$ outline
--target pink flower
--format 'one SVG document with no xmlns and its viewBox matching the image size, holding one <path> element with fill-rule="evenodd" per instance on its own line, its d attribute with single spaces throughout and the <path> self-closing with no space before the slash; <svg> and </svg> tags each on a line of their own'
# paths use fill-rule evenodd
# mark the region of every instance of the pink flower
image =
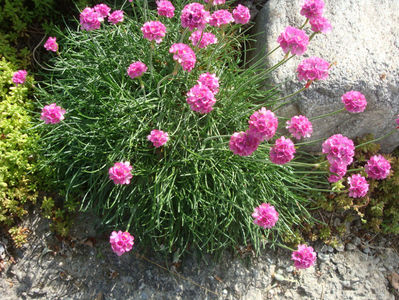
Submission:
<svg viewBox="0 0 399 300">
<path fill-rule="evenodd" d="M 119 256 L 126 252 L 129 252 L 132 248 L 134 244 L 134 238 L 129 232 L 125 232 L 119 231 L 118 232 L 114 231 L 111 234 L 110 238 L 110 242 L 112 250 Z"/>
<path fill-rule="evenodd" d="M 261 205 L 255 208 L 253 214 L 252 212 L 252 216 L 254 219 L 254 223 L 266 229 L 267 228 L 271 229 L 270 228 L 274 227 L 278 219 L 279 214 L 278 213 L 273 206 L 267 203 L 262 203 Z"/>
<path fill-rule="evenodd" d="M 397 128 L 399 128 L 399 115 L 398 115 L 396 120 Z"/>
<path fill-rule="evenodd" d="M 331 163 L 331 164 L 329 169 L 332 174 L 329 176 L 328 181 L 331 183 L 337 182 L 343 178 L 347 171 L 347 165 L 342 163 L 336 162 Z"/>
<path fill-rule="evenodd" d="M 385 159 L 384 156 L 380 155 L 375 155 L 370 158 L 365 167 L 365 170 L 368 176 L 369 177 L 373 179 L 384 179 L 388 176 L 390 172 L 391 166 L 388 160 Z"/>
<path fill-rule="evenodd" d="M 241 24 L 245 24 L 249 22 L 251 15 L 250 17 L 250 12 L 248 8 L 247 7 L 240 4 L 233 10 L 233 17 L 235 22 Z"/>
<path fill-rule="evenodd" d="M 157 1 L 157 11 L 159 16 L 164 16 L 168 18 L 173 18 L 174 16 L 175 7 L 173 5 L 170 1 L 164 0 L 159 0 L 161 1 Z"/>
<path fill-rule="evenodd" d="M 278 125 L 278 119 L 272 111 L 266 109 L 266 108 L 262 107 L 261 109 L 257 111 L 252 114 L 249 120 L 249 131 L 253 134 L 257 136 L 261 140 L 267 140 L 271 139 L 274 135 L 277 129 Z"/>
<path fill-rule="evenodd" d="M 101 25 L 101 21 L 103 21 L 103 18 L 92 8 L 87 7 L 81 12 L 80 17 L 80 23 L 82 27 L 83 30 L 89 31 L 99 29 Z"/>
<path fill-rule="evenodd" d="M 198 47 L 201 48 L 205 48 L 209 45 L 212 44 L 216 44 L 218 40 L 217 39 L 214 34 L 206 32 L 203 32 L 199 30 L 198 31 L 194 31 L 189 38 L 193 45 Z"/>
<path fill-rule="evenodd" d="M 157 44 L 158 43 L 162 42 L 162 38 L 165 36 L 166 32 L 166 28 L 164 24 L 158 21 L 149 21 L 144 24 L 141 28 L 142 34 L 143 32 L 144 37 L 150 41 L 155 40 Z"/>
<path fill-rule="evenodd" d="M 169 136 L 167 132 L 164 132 L 160 130 L 155 129 L 151 131 L 150 135 L 147 136 L 147 139 L 152 142 L 155 147 L 157 148 L 163 146 L 169 140 Z"/>
<path fill-rule="evenodd" d="M 195 67 L 196 60 L 196 56 L 194 52 L 188 45 L 181 43 L 176 43 L 171 46 L 169 50 L 170 53 L 174 53 L 173 59 L 175 60 L 182 65 L 183 70 L 190 71 Z"/>
<path fill-rule="evenodd" d="M 24 84 L 26 80 L 27 72 L 26 70 L 18 70 L 18 71 L 14 73 L 12 79 L 13 83 L 17 86 L 20 84 Z"/>
<path fill-rule="evenodd" d="M 312 247 L 304 245 L 298 245 L 298 250 L 293 252 L 292 255 L 292 259 L 294 262 L 294 266 L 298 269 L 305 269 L 310 267 L 313 266 L 316 260 L 316 253 Z"/>
<path fill-rule="evenodd" d="M 111 8 L 109 7 L 105 4 L 99 4 L 94 6 L 94 11 L 97 12 L 97 13 L 102 20 L 100 21 L 102 21 L 107 17 L 110 15 Z"/>
<path fill-rule="evenodd" d="M 253 135 L 247 130 L 246 132 L 236 132 L 231 136 L 229 144 L 229 147 L 232 152 L 237 155 L 244 156 L 248 156 L 252 154 L 258 147 L 260 143 L 260 139 Z"/>
<path fill-rule="evenodd" d="M 312 57 L 305 59 L 297 66 L 298 78 L 300 80 L 307 80 L 305 81 L 312 80 L 310 81 L 319 80 L 323 80 L 327 78 L 328 76 L 328 72 L 330 65 L 328 62 L 320 58 L 316 57 Z"/>
<path fill-rule="evenodd" d="M 327 155 L 328 161 L 332 164 L 335 162 L 339 164 L 350 165 L 353 161 L 354 151 L 355 149 L 353 141 L 346 137 L 340 134 L 336 134 L 327 139 L 322 145 L 322 152 Z"/>
<path fill-rule="evenodd" d="M 226 25 L 234 21 L 232 14 L 229 11 L 225 10 L 221 9 L 223 10 L 218 10 L 213 13 L 209 21 L 209 25 L 216 27 L 221 27 L 222 25 Z"/>
<path fill-rule="evenodd" d="M 207 3 L 210 2 L 214 5 L 220 5 L 225 4 L 226 0 L 203 0 Z"/>
<path fill-rule="evenodd" d="M 188 27 L 191 31 L 197 28 L 199 29 L 203 29 L 208 22 L 210 18 L 210 16 L 209 12 L 205 10 L 203 5 L 195 2 L 187 5 L 183 8 L 181 15 L 181 23 L 182 27 L 186 28 Z"/>
<path fill-rule="evenodd" d="M 56 103 L 52 103 L 43 107 L 40 119 L 44 121 L 45 121 L 46 124 L 56 124 L 63 120 L 64 118 L 64 114 L 67 112 L 59 106 L 56 105 Z"/>
<path fill-rule="evenodd" d="M 219 80 L 217 76 L 216 78 L 216 74 L 212 74 L 208 72 L 200 75 L 198 80 L 197 81 L 198 83 L 203 85 L 209 88 L 213 94 L 217 94 L 219 90 Z"/>
<path fill-rule="evenodd" d="M 284 53 L 289 53 L 297 55 L 302 55 L 307 50 L 307 46 L 309 42 L 309 38 L 303 30 L 298 29 L 294 27 L 288 26 L 285 31 L 281 33 L 277 40 L 281 47 Z"/>
<path fill-rule="evenodd" d="M 291 134 L 297 139 L 299 140 L 303 137 L 306 138 L 310 137 L 313 131 L 312 124 L 308 119 L 307 117 L 300 115 L 299 116 L 295 116 L 291 118 L 291 120 L 286 122 L 287 126 L 286 127 Z"/>
<path fill-rule="evenodd" d="M 348 178 L 348 182 L 350 186 L 349 189 L 349 197 L 356 198 L 360 198 L 366 196 L 367 193 L 369 188 L 369 185 L 364 177 L 359 174 L 355 174 Z"/>
<path fill-rule="evenodd" d="M 276 140 L 275 145 L 271 148 L 270 153 L 270 159 L 273 163 L 282 165 L 283 164 L 287 163 L 293 159 L 294 157 L 294 153 L 296 152 L 294 144 L 289 138 L 286 138 L 283 136 Z"/>
<path fill-rule="evenodd" d="M 58 50 L 58 45 L 56 41 L 56 37 L 49 37 L 45 43 L 44 46 L 45 49 L 49 51 L 57 52 Z"/>
<path fill-rule="evenodd" d="M 311 19 L 315 17 L 321 16 L 323 13 L 324 6 L 324 2 L 321 0 L 305 0 L 300 12 L 300 14 L 304 16 L 309 19 Z"/>
<path fill-rule="evenodd" d="M 121 10 L 114 10 L 116 11 L 112 12 L 108 18 L 108 21 L 115 25 L 118 23 L 123 21 L 124 19 L 124 12 Z"/>
<path fill-rule="evenodd" d="M 190 105 L 191 110 L 196 111 L 203 114 L 208 113 L 213 110 L 213 106 L 216 102 L 214 95 L 211 90 L 207 87 L 201 84 L 198 84 L 193 86 L 187 94 L 186 102 Z"/>
<path fill-rule="evenodd" d="M 361 93 L 357 91 L 350 91 L 342 95 L 341 99 L 345 106 L 346 110 L 352 113 L 359 113 L 364 111 L 367 105 L 367 102 L 365 96 Z"/>
<path fill-rule="evenodd" d="M 133 79 L 137 77 L 141 77 L 143 74 L 143 73 L 147 71 L 147 66 L 143 63 L 139 61 L 132 63 L 127 70 L 127 74 Z"/>
<path fill-rule="evenodd" d="M 131 173 L 132 167 L 131 167 L 129 162 L 127 161 L 125 162 L 118 162 L 114 164 L 114 166 L 109 169 L 109 178 L 114 181 L 115 184 L 129 184 L 132 177 L 133 177 Z"/>
<path fill-rule="evenodd" d="M 328 19 L 325 18 L 321 16 L 318 16 L 310 19 L 311 30 L 315 32 L 319 32 L 326 33 L 330 32 L 332 29 L 332 27 Z"/>
</svg>

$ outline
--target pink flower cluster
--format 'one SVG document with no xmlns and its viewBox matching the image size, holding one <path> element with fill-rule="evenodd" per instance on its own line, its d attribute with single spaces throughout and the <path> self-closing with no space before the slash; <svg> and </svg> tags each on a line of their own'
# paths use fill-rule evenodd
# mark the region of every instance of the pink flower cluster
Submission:
<svg viewBox="0 0 399 300">
<path fill-rule="evenodd" d="M 298 29 L 294 27 L 288 26 L 285 31 L 281 33 L 277 40 L 281 47 L 284 53 L 289 53 L 290 51 L 292 55 L 302 55 L 307 50 L 307 46 L 309 43 L 309 38 L 303 30 Z"/>
<path fill-rule="evenodd" d="M 346 110 L 352 113 L 359 113 L 364 111 L 367 105 L 367 101 L 364 95 L 361 93 L 357 91 L 350 91 L 342 95 L 341 99 L 345 106 Z"/>
<path fill-rule="evenodd" d="M 175 43 L 170 47 L 169 51 L 170 53 L 174 53 L 173 59 L 179 63 L 180 63 L 183 69 L 183 70 L 190 71 L 195 67 L 196 60 L 196 56 L 194 51 L 187 45 L 182 43 Z"/>
<path fill-rule="evenodd" d="M 56 103 L 52 103 L 52 104 L 44 106 L 42 110 L 40 119 L 44 121 L 45 121 L 46 124 L 56 124 L 63 120 L 64 118 L 64 114 L 67 112 L 59 106 L 56 105 Z"/>
<path fill-rule="evenodd" d="M 218 10 L 213 13 L 209 21 L 209 25 L 216 27 L 221 27 L 222 25 L 226 25 L 234 21 L 232 14 L 229 11 L 225 10 L 221 9 L 223 10 Z"/>
<path fill-rule="evenodd" d="M 20 84 L 24 84 L 26 80 L 27 75 L 27 71 L 25 70 L 17 70 L 13 75 L 12 79 L 13 83 L 17 86 Z"/>
<path fill-rule="evenodd" d="M 115 25 L 120 22 L 123 22 L 124 18 L 124 12 L 121 10 L 114 10 L 116 11 L 112 12 L 108 18 L 108 21 L 113 24 Z"/>
<path fill-rule="evenodd" d="M 324 4 L 323 0 L 305 0 L 300 12 L 300 14 L 304 16 L 309 19 L 313 19 L 311 18 L 322 16 L 324 8 Z"/>
<path fill-rule="evenodd" d="M 210 2 L 214 5 L 220 5 L 225 4 L 226 0 L 203 0 L 207 3 Z"/>
<path fill-rule="evenodd" d="M 216 102 L 216 100 L 212 91 L 206 86 L 202 84 L 198 84 L 193 86 L 187 94 L 186 102 L 190 105 L 191 110 L 204 114 L 208 113 L 213 110 L 213 106 Z"/>
<path fill-rule="evenodd" d="M 199 29 L 203 29 L 205 26 L 209 21 L 210 17 L 210 13 L 203 8 L 205 7 L 201 4 L 195 2 L 193 3 L 187 4 L 183 9 L 181 15 L 181 23 L 182 27 L 187 28 L 189 28 L 191 31 L 198 28 Z"/>
<path fill-rule="evenodd" d="M 192 43 L 193 46 L 196 46 L 200 48 L 205 48 L 209 45 L 214 44 L 216 44 L 218 40 L 217 39 L 214 34 L 207 32 L 203 32 L 200 30 L 196 30 L 198 31 L 194 31 L 189 38 L 189 39 Z"/>
<path fill-rule="evenodd" d="M 250 12 L 248 8 L 247 7 L 240 4 L 233 10 L 233 17 L 235 22 L 239 24 L 245 24 L 249 22 L 251 15 L 250 17 Z"/>
<path fill-rule="evenodd" d="M 279 214 L 278 213 L 273 206 L 267 203 L 262 203 L 261 205 L 255 208 L 253 214 L 252 212 L 252 216 L 254 219 L 254 223 L 266 229 L 274 227 L 278 219 Z"/>
<path fill-rule="evenodd" d="M 300 81 L 303 80 L 308 81 L 323 80 L 327 78 L 328 76 L 328 72 L 330 65 L 328 62 L 318 57 L 311 57 L 306 59 L 305 59 L 299 64 L 297 68 L 298 78 Z"/>
<path fill-rule="evenodd" d="M 379 180 L 387 178 L 390 172 L 391 166 L 388 160 L 383 157 L 385 156 L 379 155 L 373 155 L 368 161 L 365 167 L 365 170 L 367 174 L 370 178 Z"/>
<path fill-rule="evenodd" d="M 312 124 L 308 119 L 307 117 L 300 115 L 299 116 L 295 116 L 291 118 L 292 119 L 286 122 L 287 126 L 286 127 L 291 134 L 297 139 L 299 140 L 303 137 L 306 138 L 310 137 L 313 132 L 313 129 Z"/>
<path fill-rule="evenodd" d="M 153 143 L 154 147 L 158 148 L 159 147 L 164 146 L 162 145 L 166 144 L 169 139 L 169 137 L 168 133 L 160 130 L 155 129 L 151 131 L 150 135 L 147 136 L 147 139 Z"/>
<path fill-rule="evenodd" d="M 129 252 L 132 248 L 134 244 L 134 238 L 129 232 L 125 232 L 119 231 L 118 232 L 114 231 L 111 234 L 110 238 L 110 242 L 112 250 L 119 256 L 120 256 L 126 252 Z"/>
<path fill-rule="evenodd" d="M 316 260 L 316 253 L 312 247 L 304 245 L 298 245 L 298 250 L 293 252 L 292 255 L 292 259 L 294 262 L 294 266 L 298 269 L 305 269 L 310 267 L 314 265 Z"/>
<path fill-rule="evenodd" d="M 143 73 L 147 71 L 147 66 L 143 63 L 139 61 L 132 63 L 127 70 L 127 75 L 133 79 L 137 77 L 140 77 L 144 74 Z"/>
<path fill-rule="evenodd" d="M 358 198 L 364 197 L 367 193 L 369 188 L 369 185 L 364 177 L 359 174 L 353 174 L 352 176 L 348 178 L 348 184 L 350 185 L 349 190 L 349 197 Z"/>
<path fill-rule="evenodd" d="M 80 22 L 82 29 L 88 31 L 95 30 L 100 28 L 102 22 L 108 17 L 108 21 L 114 25 L 118 23 L 123 21 L 124 16 L 124 12 L 121 10 L 116 10 L 110 14 L 111 9 L 107 5 L 103 4 L 98 4 L 93 8 L 87 7 L 81 12 L 80 17 Z"/>
<path fill-rule="evenodd" d="M 265 140 L 270 140 L 274 136 L 278 126 L 278 119 L 272 111 L 266 109 L 266 108 L 262 107 L 261 109 L 255 112 L 250 116 L 249 123 L 249 131 L 259 139 L 262 141 Z"/>
<path fill-rule="evenodd" d="M 127 161 L 125 162 L 118 162 L 114 164 L 114 166 L 109 169 L 109 178 L 114 181 L 115 184 L 129 184 L 132 177 L 133 177 L 131 173 L 132 167 L 131 167 L 129 162 Z"/>
<path fill-rule="evenodd" d="M 244 156 L 248 156 L 252 154 L 258 147 L 261 141 L 248 130 L 245 132 L 236 132 L 231 136 L 229 144 L 229 147 L 232 152 L 237 155 Z"/>
<path fill-rule="evenodd" d="M 336 162 L 332 162 L 330 165 L 329 169 L 332 174 L 329 176 L 328 181 L 332 183 L 341 180 L 345 175 L 347 171 L 347 165 L 345 164 L 340 163 Z"/>
<path fill-rule="evenodd" d="M 330 32 L 332 29 L 332 27 L 328 19 L 325 18 L 321 16 L 317 17 L 315 17 L 310 19 L 311 30 L 315 32 L 319 32 L 326 33 Z"/>
<path fill-rule="evenodd" d="M 142 34 L 143 32 L 144 37 L 150 41 L 155 40 L 157 44 L 158 43 L 162 42 L 162 40 L 166 33 L 166 28 L 164 24 L 158 21 L 151 21 L 144 23 L 144 24 L 141 28 Z"/>
<path fill-rule="evenodd" d="M 271 148 L 270 153 L 270 161 L 276 164 L 280 164 L 281 165 L 287 163 L 293 159 L 294 157 L 295 152 L 296 152 L 294 144 L 289 138 L 286 138 L 283 136 L 276 140 L 275 145 Z"/>
<path fill-rule="evenodd" d="M 94 6 L 94 11 L 98 14 L 100 22 L 101 21 L 102 21 L 110 15 L 111 8 L 104 4 L 99 4 Z"/>
<path fill-rule="evenodd" d="M 217 74 L 212 74 L 208 72 L 207 72 L 200 75 L 198 80 L 197 81 L 198 83 L 203 85 L 209 88 L 214 95 L 218 93 L 219 89 L 219 78 L 215 75 Z"/>
<path fill-rule="evenodd" d="M 51 51 L 56 52 L 58 51 L 58 45 L 56 41 L 56 37 L 49 37 L 46 42 L 45 41 L 44 47 L 47 51 Z"/>
<path fill-rule="evenodd" d="M 159 16 L 164 16 L 168 18 L 173 18 L 174 16 L 175 7 L 173 5 L 170 1 L 164 0 L 159 0 L 161 1 L 157 1 L 157 11 Z"/>
</svg>

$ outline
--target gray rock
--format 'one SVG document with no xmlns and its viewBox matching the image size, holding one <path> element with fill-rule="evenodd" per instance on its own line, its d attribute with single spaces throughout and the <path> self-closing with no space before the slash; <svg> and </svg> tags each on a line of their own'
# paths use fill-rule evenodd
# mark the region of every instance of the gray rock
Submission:
<svg viewBox="0 0 399 300">
<path fill-rule="evenodd" d="M 295 103 L 276 113 L 280 116 L 289 117 L 299 114 L 305 115 L 310 118 L 340 109 L 343 105 L 340 98 L 346 91 L 357 90 L 364 94 L 368 102 L 367 108 L 363 113 L 353 114 L 345 112 L 314 121 L 313 126 L 314 131 L 312 139 L 323 139 L 337 133 L 353 138 L 371 133 L 380 138 L 395 128 L 395 119 L 399 112 L 399 31 L 397 27 L 399 20 L 399 0 L 336 0 L 326 2 L 324 16 L 330 20 L 333 27 L 332 33 L 318 34 L 311 42 L 303 57 L 295 57 L 271 74 L 271 84 L 282 84 L 283 95 L 287 95 L 302 88 L 305 84 L 296 79 L 295 70 L 300 61 L 310 56 L 321 57 L 331 63 L 337 62 L 330 70 L 329 79 L 315 83 L 307 90 L 298 96 Z M 255 32 L 259 34 L 255 46 L 258 58 L 278 45 L 276 39 L 287 25 L 298 27 L 304 23 L 305 18 L 299 14 L 303 0 L 269 0 L 258 15 Z M 399 145 L 399 132 L 395 132 L 391 137 L 381 140 L 382 150 L 389 152 Z M 285 57 L 280 48 L 264 60 L 266 65 L 273 65 Z M 309 148 L 319 152 L 321 142 Z M 306 31 L 310 33 L 308 25 Z"/>
<path fill-rule="evenodd" d="M 354 244 L 350 243 L 347 243 L 345 248 L 347 249 L 345 250 L 351 251 L 355 250 L 357 248 Z"/>
</svg>

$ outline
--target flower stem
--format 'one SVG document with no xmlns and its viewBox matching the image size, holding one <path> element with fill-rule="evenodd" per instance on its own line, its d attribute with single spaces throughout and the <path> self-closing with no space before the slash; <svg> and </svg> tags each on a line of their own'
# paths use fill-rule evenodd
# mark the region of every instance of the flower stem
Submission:
<svg viewBox="0 0 399 300">
<path fill-rule="evenodd" d="M 311 121 L 323 118 L 329 116 L 345 111 L 345 108 L 341 108 L 341 109 L 328 113 L 314 117 L 309 119 Z"/>
<path fill-rule="evenodd" d="M 361 144 L 358 145 L 354 148 L 358 148 L 368 144 L 373 143 L 377 141 L 381 140 L 387 137 L 388 137 L 397 131 L 397 129 L 395 129 L 393 130 L 387 134 L 383 136 Z"/>
<path fill-rule="evenodd" d="M 313 140 L 299 143 L 296 143 L 295 146 L 305 145 L 314 143 L 325 140 L 324 138 L 320 138 L 320 139 Z"/>
<path fill-rule="evenodd" d="M 303 24 L 303 25 L 299 27 L 299 29 L 303 29 L 307 24 L 309 21 L 308 17 Z"/>
<path fill-rule="evenodd" d="M 299 90 L 293 93 L 281 98 L 276 101 L 277 102 L 281 101 L 294 96 L 298 94 L 306 89 L 306 87 L 304 87 Z M 274 111 L 278 110 L 280 108 L 286 104 L 287 104 L 293 101 L 293 99 L 292 99 L 288 101 L 286 101 L 280 104 L 275 108 L 273 108 Z"/>
</svg>

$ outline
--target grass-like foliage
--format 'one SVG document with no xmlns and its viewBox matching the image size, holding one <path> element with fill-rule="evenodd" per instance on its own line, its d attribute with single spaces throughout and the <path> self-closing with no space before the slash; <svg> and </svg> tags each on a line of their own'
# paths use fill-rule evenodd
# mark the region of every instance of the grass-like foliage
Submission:
<svg viewBox="0 0 399 300">
<path fill-rule="evenodd" d="M 211 252 L 250 243 L 259 249 L 263 233 L 273 239 L 277 238 L 254 225 L 251 215 L 255 207 L 266 201 L 274 205 L 280 216 L 276 232 L 289 232 L 292 225 L 299 224 L 310 217 L 305 207 L 307 202 L 303 190 L 309 186 L 304 174 L 295 173 L 292 166 L 272 165 L 268 160 L 268 146 L 266 142 L 250 157 L 235 156 L 229 149 L 228 142 L 232 133 L 248 128 L 248 118 L 260 105 L 269 106 L 276 100 L 277 89 L 264 90 L 264 82 L 268 71 L 257 67 L 243 68 L 248 38 L 238 24 L 224 29 L 207 29 L 215 34 L 219 41 L 205 49 L 194 48 L 198 62 L 192 72 L 183 71 L 180 66 L 177 75 L 172 75 L 176 65 L 168 51 L 170 46 L 181 41 L 189 45 L 189 32 L 181 27 L 178 17 L 185 1 L 176 4 L 177 15 L 173 19 L 159 18 L 154 10 L 141 10 L 139 1 L 135 1 L 136 13 L 127 13 L 123 22 L 117 25 L 103 24 L 100 29 L 89 32 L 72 29 L 57 34 L 61 54 L 51 59 L 52 71 L 44 74 L 44 81 L 38 86 L 37 97 L 40 108 L 54 102 L 66 110 L 65 120 L 55 125 L 41 123 L 43 167 L 56 171 L 56 179 L 66 200 L 72 198 L 81 200 L 81 210 L 94 209 L 111 229 L 130 230 L 135 236 L 135 242 L 160 250 L 180 253 L 193 248 Z M 213 111 L 204 115 L 191 111 L 186 101 L 186 94 L 203 72 L 217 73 L 221 87 Z M 129 185 L 116 185 L 109 179 L 108 170 L 115 162 L 129 161 L 133 168 L 133 177 Z M 166 25 L 167 33 L 163 41 L 156 45 L 144 39 L 140 29 L 144 22 L 158 19 Z M 143 61 L 149 68 L 142 78 L 143 89 L 139 80 L 128 78 L 126 70 L 133 61 Z M 154 148 L 147 138 L 153 128 L 169 132 L 170 141 L 162 148 Z"/>
</svg>

